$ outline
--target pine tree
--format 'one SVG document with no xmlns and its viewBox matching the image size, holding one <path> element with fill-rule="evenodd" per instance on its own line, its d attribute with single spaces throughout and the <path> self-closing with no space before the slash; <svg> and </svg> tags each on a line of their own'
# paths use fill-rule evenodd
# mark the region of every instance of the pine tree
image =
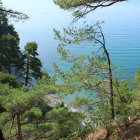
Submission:
<svg viewBox="0 0 140 140">
<path fill-rule="evenodd" d="M 16 68 L 19 69 L 21 68 L 20 61 L 21 56 L 21 52 L 19 46 L 19 39 L 18 34 L 15 30 L 13 26 L 8 23 L 8 19 L 6 15 L 7 14 L 1 13 L 0 16 L 0 31 L 1 29 L 0 36 L 0 61 L 1 59 L 0 64 L 0 71 L 16 74 L 15 72 Z"/>
<path fill-rule="evenodd" d="M 6 111 L 1 113 L 0 116 L 0 123 L 1 133 L 3 130 L 4 137 L 7 139 L 19 139 L 21 140 L 26 139 L 30 139 L 37 140 L 42 138 L 43 139 L 51 140 L 54 139 L 64 138 L 71 134 L 80 127 L 80 122 L 84 119 L 84 115 L 82 113 L 69 111 L 70 110 L 66 107 L 62 107 L 58 104 L 59 105 L 52 106 L 49 104 L 51 100 L 52 99 L 48 96 L 49 94 L 48 88 L 45 88 L 44 85 L 38 85 L 31 88 L 30 89 L 26 88 L 13 88 L 6 84 L 0 84 L 0 102 L 2 106 L 6 109 Z M 50 88 L 50 94 L 52 89 L 56 94 L 56 89 L 52 88 Z"/>
<path fill-rule="evenodd" d="M 23 73 L 25 80 L 25 85 L 26 87 L 29 83 L 30 85 L 30 81 L 33 79 L 31 78 L 38 79 L 40 76 L 41 78 L 41 69 L 42 65 L 40 60 L 37 58 L 38 54 L 37 51 L 37 47 L 38 45 L 34 42 L 29 42 L 31 43 L 27 43 L 27 45 L 25 47 L 24 54 L 23 56 L 25 64 L 24 65 Z"/>
<path fill-rule="evenodd" d="M 85 27 L 78 29 L 75 27 L 64 29 L 64 36 L 61 35 L 60 32 L 55 30 L 56 38 L 56 39 L 60 40 L 60 45 L 59 43 L 58 51 L 61 55 L 63 60 L 65 60 L 65 61 L 73 64 L 72 68 L 70 68 L 70 70 L 66 72 L 60 71 L 58 67 L 56 65 L 56 70 L 59 74 L 63 82 L 69 86 L 73 87 L 75 89 L 82 89 L 82 88 L 86 89 L 90 89 L 95 91 L 101 95 L 101 97 L 105 97 L 105 100 L 110 103 L 110 110 L 111 118 L 114 119 L 115 117 L 114 100 L 113 81 L 112 66 L 108 51 L 107 51 L 105 39 L 100 25 L 99 23 L 96 24 L 91 26 L 87 25 Z M 71 54 L 68 50 L 64 49 L 65 46 L 72 45 L 79 45 L 83 43 L 91 43 L 88 45 L 95 46 L 98 48 L 94 52 L 91 57 L 86 55 L 75 56 L 71 55 Z"/>
</svg>

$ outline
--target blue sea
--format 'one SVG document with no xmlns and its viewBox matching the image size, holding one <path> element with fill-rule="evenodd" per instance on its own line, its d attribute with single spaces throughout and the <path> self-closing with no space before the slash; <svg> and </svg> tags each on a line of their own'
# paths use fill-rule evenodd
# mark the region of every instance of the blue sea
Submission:
<svg viewBox="0 0 140 140">
<path fill-rule="evenodd" d="M 82 27 L 83 21 L 87 21 L 88 24 L 96 23 L 98 21 L 103 21 L 105 22 L 102 26 L 105 36 L 107 44 L 107 48 L 110 54 L 112 62 L 117 68 L 117 74 L 121 73 L 121 78 L 125 79 L 133 76 L 136 71 L 140 68 L 140 0 L 127 0 L 129 1 L 119 3 L 107 8 L 101 8 L 94 12 L 90 14 L 85 18 L 80 20 L 75 24 L 71 25 L 74 26 Z M 38 43 L 38 47 L 39 56 L 42 61 L 43 65 L 43 69 L 47 70 L 51 74 L 53 74 L 53 62 L 57 63 L 63 70 L 67 69 L 68 65 L 60 60 L 60 57 L 56 50 L 58 43 L 54 38 L 54 34 L 53 29 L 57 29 L 61 31 L 63 27 L 68 27 L 72 21 L 73 17 L 71 15 L 71 11 L 65 11 L 61 9 L 52 2 L 52 0 L 43 0 L 34 2 L 34 0 L 31 0 L 28 5 L 25 4 L 27 0 L 23 1 L 13 0 L 13 3 L 8 3 L 11 1 L 6 0 L 4 4 L 12 8 L 21 11 L 29 15 L 31 18 L 23 23 L 22 22 L 14 23 L 16 29 L 19 33 L 21 39 L 20 44 L 22 50 L 26 42 L 35 41 Z M 85 53 L 89 54 L 93 50 L 93 46 L 87 46 L 85 43 L 85 46 L 74 48 L 75 52 Z"/>
<path fill-rule="evenodd" d="M 89 14 L 86 18 L 79 20 L 74 26 L 82 27 L 83 21 L 87 21 L 88 24 L 96 23 L 98 21 L 103 21 L 105 22 L 102 26 L 105 37 L 107 44 L 107 48 L 110 54 L 112 62 L 116 67 L 116 76 L 122 79 L 131 79 L 134 75 L 137 70 L 140 69 L 140 0 L 129 0 L 124 2 L 118 3 L 110 7 L 106 8 L 101 8 L 94 12 Z M 54 40 L 54 36 L 53 29 L 57 29 L 61 31 L 64 27 L 68 27 L 72 21 L 73 18 L 70 11 L 64 11 L 54 4 L 52 0 L 43 0 L 39 1 L 29 0 L 31 1 L 26 0 L 22 1 L 16 0 L 5 0 L 4 4 L 11 8 L 21 11 L 29 15 L 31 18 L 23 23 L 22 22 L 14 23 L 16 29 L 19 33 L 21 39 L 20 44 L 22 50 L 24 46 L 27 42 L 34 41 L 38 42 L 39 49 L 38 47 L 39 57 L 43 64 L 43 69 L 47 70 L 51 74 L 53 74 L 53 62 L 57 63 L 61 69 L 66 70 L 70 65 L 61 60 L 59 55 L 56 49 L 59 41 Z M 86 45 L 85 46 L 73 48 L 75 52 L 85 53 L 89 54 L 93 50 L 92 46 Z"/>
</svg>

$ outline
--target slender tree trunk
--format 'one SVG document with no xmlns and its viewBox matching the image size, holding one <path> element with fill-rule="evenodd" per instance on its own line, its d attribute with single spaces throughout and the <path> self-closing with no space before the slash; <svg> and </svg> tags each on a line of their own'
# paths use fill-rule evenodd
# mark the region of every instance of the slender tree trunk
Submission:
<svg viewBox="0 0 140 140">
<path fill-rule="evenodd" d="M 113 80 L 112 71 L 110 59 L 108 51 L 107 53 L 108 64 L 109 78 L 109 87 L 110 99 L 111 113 L 112 119 L 116 118 L 115 117 L 114 104 L 114 98 L 113 85 Z"/>
<path fill-rule="evenodd" d="M 2 63 L 0 63 L 0 72 L 2 72 Z"/>
<path fill-rule="evenodd" d="M 106 44 L 104 35 L 100 26 L 99 27 L 102 37 L 103 41 L 103 43 L 99 41 L 102 45 L 104 50 L 104 52 L 107 58 L 108 66 L 108 72 L 109 76 L 108 74 L 109 78 L 108 81 L 109 79 L 109 88 L 110 100 L 111 116 L 114 121 L 115 115 L 114 102 L 114 98 L 113 83 L 113 77 L 111 65 L 111 62 L 109 54 L 106 48 Z"/>
<path fill-rule="evenodd" d="M 25 85 L 26 87 L 28 85 L 29 77 L 29 57 L 27 61 L 26 72 Z"/>
<path fill-rule="evenodd" d="M 103 48 L 107 58 L 108 63 L 108 67 L 109 79 L 109 88 L 110 100 L 111 112 L 111 116 L 113 120 L 115 118 L 114 103 L 114 99 L 113 84 L 113 76 L 112 72 L 111 63 L 110 57 L 105 45 L 105 41 L 104 36 L 102 33 L 104 43 Z"/>
<path fill-rule="evenodd" d="M 11 73 L 11 65 L 9 63 L 8 67 L 8 71 L 10 75 Z"/>
<path fill-rule="evenodd" d="M 5 140 L 1 129 L 0 130 L 0 140 Z"/>
<path fill-rule="evenodd" d="M 22 132 L 20 119 L 20 114 L 17 114 L 17 121 L 18 129 L 17 127 L 18 131 L 18 140 L 23 140 Z"/>
</svg>

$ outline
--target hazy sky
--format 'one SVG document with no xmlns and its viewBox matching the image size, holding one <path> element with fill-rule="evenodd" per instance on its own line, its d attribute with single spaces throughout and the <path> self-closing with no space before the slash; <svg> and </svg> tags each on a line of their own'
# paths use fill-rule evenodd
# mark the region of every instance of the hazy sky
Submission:
<svg viewBox="0 0 140 140">
<path fill-rule="evenodd" d="M 44 38 L 46 38 L 45 40 L 49 42 L 53 42 L 53 30 L 54 28 L 59 29 L 63 28 L 65 26 L 69 26 L 72 20 L 71 12 L 69 12 L 62 10 L 57 6 L 53 3 L 53 0 L 3 0 L 4 5 L 8 8 L 10 8 L 15 10 L 20 11 L 28 15 L 29 15 L 30 19 L 23 23 L 22 22 L 16 23 L 14 23 L 16 29 L 19 33 L 21 40 L 21 45 L 23 46 L 26 42 L 31 40 L 35 40 L 40 43 L 44 43 Z M 94 13 L 94 17 L 92 13 L 87 18 L 89 22 L 97 21 L 98 20 L 102 21 L 103 19 L 108 25 L 111 24 L 116 23 L 116 21 L 120 21 L 116 24 L 121 24 L 123 20 L 128 20 L 130 16 L 131 19 L 133 18 L 131 16 L 137 16 L 138 13 L 136 13 L 138 10 L 140 6 L 140 2 L 137 4 L 139 0 L 128 0 L 127 2 L 119 3 L 110 7 L 103 9 L 98 10 Z M 132 11 L 134 8 L 135 6 L 135 13 Z M 78 26 L 80 26 L 81 22 L 80 23 L 79 21 Z M 130 8 L 130 2 L 132 6 Z M 40 37 L 38 36 L 42 36 L 42 38 Z M 119 9 L 118 7 L 119 4 Z"/>
<path fill-rule="evenodd" d="M 9 8 L 19 11 L 20 11 L 26 14 L 30 17 L 30 19 L 23 23 L 22 22 L 16 23 L 14 23 L 15 26 L 17 31 L 19 32 L 21 40 L 21 45 L 26 44 L 24 43 L 31 40 L 35 40 L 38 42 L 43 41 L 44 43 L 44 37 L 40 38 L 40 36 L 46 36 L 47 39 L 47 36 L 52 36 L 53 34 L 53 28 L 57 28 L 69 25 L 72 20 L 71 15 L 71 14 L 67 12 L 62 10 L 51 1 L 53 0 L 4 0 L 3 2 L 6 7 Z M 49 42 L 51 40 L 52 42 L 52 39 L 49 38 Z"/>
</svg>

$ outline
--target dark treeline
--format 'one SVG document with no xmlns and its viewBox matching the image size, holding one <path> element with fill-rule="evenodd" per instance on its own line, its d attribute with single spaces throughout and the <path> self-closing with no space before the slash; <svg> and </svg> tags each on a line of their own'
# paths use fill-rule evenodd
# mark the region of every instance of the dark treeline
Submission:
<svg viewBox="0 0 140 140">
<path fill-rule="evenodd" d="M 25 47 L 25 48 L 24 52 L 21 51 L 19 47 L 19 42 L 20 40 L 18 34 L 15 30 L 13 26 L 8 23 L 8 20 L 7 15 L 2 12 L 0 15 L 0 30 L 1 28 L 0 37 L 0 71 L 3 72 L 7 73 L 12 74 L 21 79 L 21 81 L 23 81 L 26 87 L 30 83 L 31 77 L 31 76 L 35 78 L 35 79 L 40 77 L 40 72 L 42 65 L 40 61 L 37 57 L 38 56 L 37 49 L 38 45 L 34 42 L 27 43 L 27 44 Z M 23 80 L 24 78 L 25 80 L 25 81 Z"/>
</svg>

